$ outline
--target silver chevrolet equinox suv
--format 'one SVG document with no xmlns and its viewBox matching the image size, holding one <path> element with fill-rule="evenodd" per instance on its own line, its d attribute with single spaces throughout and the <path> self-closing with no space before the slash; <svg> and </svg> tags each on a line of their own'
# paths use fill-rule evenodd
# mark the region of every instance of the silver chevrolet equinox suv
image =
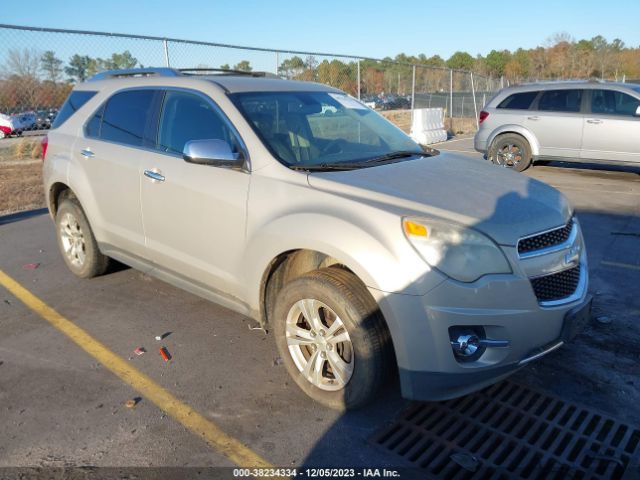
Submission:
<svg viewBox="0 0 640 480">
<path fill-rule="evenodd" d="M 640 85 L 627 83 L 566 81 L 528 84 L 503 89 L 487 104 L 479 116 L 480 126 L 474 140 L 475 149 L 483 153 L 495 164 L 523 171 L 537 160 L 553 160 L 640 166 Z"/>
<path fill-rule="evenodd" d="M 321 84 L 285 80 L 265 74 L 208 73 L 158 68 L 104 72 L 73 88 L 45 141 L 44 186 L 62 257 L 73 274 L 86 278 L 106 273 L 112 258 L 255 319 L 273 334 L 285 367 L 301 389 L 312 398 L 334 408 L 354 408 L 373 398 L 393 371 L 399 371 L 402 394 L 409 399 L 436 400 L 459 396 L 494 383 L 564 344 L 590 315 L 586 255 L 579 223 L 564 195 L 542 182 L 469 159 L 423 149 L 383 117 L 340 90 Z"/>
</svg>

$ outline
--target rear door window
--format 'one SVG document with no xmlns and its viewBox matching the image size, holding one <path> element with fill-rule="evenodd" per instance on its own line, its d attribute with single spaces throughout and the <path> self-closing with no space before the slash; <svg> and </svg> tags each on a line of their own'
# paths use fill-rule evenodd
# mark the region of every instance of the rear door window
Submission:
<svg viewBox="0 0 640 480">
<path fill-rule="evenodd" d="M 523 92 L 514 94 L 509 96 L 500 103 L 497 108 L 502 109 L 515 109 L 524 110 L 529 109 L 533 101 L 536 97 L 538 93 L 537 91 L 533 91 L 529 92 Z"/>
<path fill-rule="evenodd" d="M 125 91 L 113 95 L 106 103 L 103 113 L 99 110 L 87 125 L 87 135 L 90 131 L 99 131 L 99 138 L 106 141 L 110 141 L 131 146 L 152 146 L 152 140 L 145 133 L 153 116 L 155 102 L 157 91 L 146 89 Z M 101 125 L 95 117 L 102 114 Z"/>
<path fill-rule="evenodd" d="M 583 91 L 578 89 L 564 89 L 560 90 L 553 90 L 543 91 L 538 103 L 538 109 L 542 111 L 563 112 L 580 112 L 582 99 L 582 95 Z"/>
<path fill-rule="evenodd" d="M 96 95 L 97 91 L 72 91 L 56 116 L 51 126 L 52 129 L 59 127 L 79 109 L 89 101 L 92 97 Z"/>
<path fill-rule="evenodd" d="M 640 104 L 640 100 L 625 93 L 613 90 L 592 90 L 591 99 L 591 112 L 598 114 L 629 116 L 634 116 L 637 109 Z"/>
</svg>

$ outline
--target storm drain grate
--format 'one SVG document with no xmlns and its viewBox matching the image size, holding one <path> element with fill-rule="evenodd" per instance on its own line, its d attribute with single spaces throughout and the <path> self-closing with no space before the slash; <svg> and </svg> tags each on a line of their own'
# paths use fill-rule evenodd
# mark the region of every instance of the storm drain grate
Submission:
<svg viewBox="0 0 640 480">
<path fill-rule="evenodd" d="M 622 478 L 626 470 L 638 468 L 640 449 L 640 430 L 580 405 L 507 381 L 462 398 L 436 403 L 416 403 L 411 405 L 394 424 L 373 436 L 372 441 L 389 451 L 401 456 L 433 478 L 452 479 L 548 479 L 552 478 L 599 479 Z"/>
</svg>

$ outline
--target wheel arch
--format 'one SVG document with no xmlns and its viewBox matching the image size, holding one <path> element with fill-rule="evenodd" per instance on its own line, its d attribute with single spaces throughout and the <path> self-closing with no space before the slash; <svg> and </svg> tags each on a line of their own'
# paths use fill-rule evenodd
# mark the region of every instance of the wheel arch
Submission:
<svg viewBox="0 0 640 480">
<path fill-rule="evenodd" d="M 62 199 L 67 198 L 77 198 L 73 190 L 69 186 L 62 182 L 55 182 L 49 187 L 48 194 L 47 202 L 49 210 L 52 216 L 55 217 L 60 203 Z"/>
<path fill-rule="evenodd" d="M 312 271 L 329 267 L 342 268 L 352 273 L 364 286 L 365 283 L 354 271 L 345 264 L 332 256 L 316 250 L 304 248 L 285 251 L 279 254 L 270 261 L 263 273 L 260 285 L 260 310 L 259 315 L 261 325 L 269 325 L 269 316 L 278 294 L 286 284 L 292 280 Z"/>
<path fill-rule="evenodd" d="M 539 156 L 539 144 L 534 134 L 528 129 L 520 125 L 514 124 L 507 124 L 499 127 L 492 131 L 487 142 L 487 151 L 489 151 L 494 140 L 498 137 L 505 134 L 516 134 L 521 136 L 528 142 L 531 149 L 531 153 L 533 158 Z"/>
</svg>

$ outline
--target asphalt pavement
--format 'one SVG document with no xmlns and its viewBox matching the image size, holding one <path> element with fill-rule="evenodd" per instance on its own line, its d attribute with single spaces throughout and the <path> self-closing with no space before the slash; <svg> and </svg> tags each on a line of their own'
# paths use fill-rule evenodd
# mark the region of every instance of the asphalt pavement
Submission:
<svg viewBox="0 0 640 480">
<path fill-rule="evenodd" d="M 277 466 L 405 466 L 403 461 L 371 444 L 368 437 L 394 419 L 409 403 L 399 397 L 397 383 L 392 383 L 376 402 L 360 411 L 341 414 L 313 403 L 293 384 L 279 361 L 272 336 L 253 328 L 249 319 L 126 267 L 92 280 L 77 279 L 67 270 L 57 250 L 53 225 L 47 214 L 0 219 L 0 270 L 90 337 L 87 344 L 78 343 L 0 286 L 0 466 L 234 466 L 233 456 L 214 441 L 205 441 L 175 412 L 186 406 L 203 419 L 203 429 L 236 440 L 240 446 Z M 576 341 L 521 371 L 517 380 L 591 406 L 640 426 L 640 321 L 640 172 L 630 169 L 554 165 L 533 167 L 525 174 L 551 184 L 567 194 L 582 224 L 588 251 L 596 320 Z M 159 388 L 154 395 L 170 394 L 178 403 L 166 404 L 144 397 L 136 387 L 140 378 L 149 378 Z M 480 159 L 468 139 L 457 139 L 435 147 Z M 130 367 L 133 377 L 124 380 L 113 371 L 116 357 Z M 82 348 L 90 350 L 94 341 L 107 349 L 98 360 Z M 158 351 L 164 345 L 173 358 L 165 363 Z M 133 354 L 137 346 L 147 349 L 143 355 Z M 133 409 L 126 406 L 127 400 L 137 399 Z M 154 338 L 167 333 L 161 342 Z"/>
</svg>

